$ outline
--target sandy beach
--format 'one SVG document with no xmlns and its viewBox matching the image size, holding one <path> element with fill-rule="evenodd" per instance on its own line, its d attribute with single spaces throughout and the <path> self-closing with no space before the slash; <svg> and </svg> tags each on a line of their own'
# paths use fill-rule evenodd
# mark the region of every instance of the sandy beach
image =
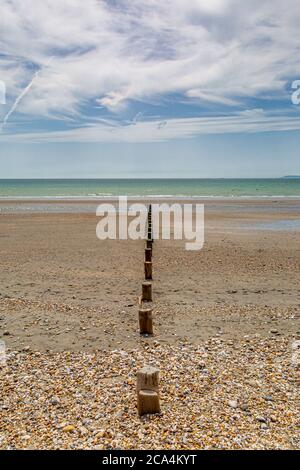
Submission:
<svg viewBox="0 0 300 470">
<path fill-rule="evenodd" d="M 223 0 L 92 0 L 52 1 L 2 0 L 0 26 L 0 449 L 0 463 L 50 460 L 94 467 L 105 465 L 124 465 L 136 470 L 140 465 L 196 465 L 205 463 L 238 465 L 279 460 L 293 469 L 297 457 L 295 452 L 213 452 L 220 450 L 300 450 L 300 78 L 299 45 L 300 2 Z"/>
<path fill-rule="evenodd" d="M 96 201 L 0 201 L 0 208 L 0 329 L 0 338 L 7 347 L 7 365 L 0 368 L 1 382 L 0 407 L 1 417 L 0 448 L 156 448 L 299 448 L 299 365 L 297 349 L 300 338 L 300 282 L 299 259 L 300 200 L 284 198 L 280 200 L 205 200 L 205 245 L 199 252 L 185 251 L 183 241 L 155 241 L 153 255 L 153 287 L 154 337 L 140 337 L 138 328 L 137 315 L 143 277 L 144 240 L 101 241 L 96 238 Z M 137 417 L 135 398 L 135 376 L 137 368 L 147 363 L 157 365 L 161 371 L 162 415 L 142 418 Z"/>
</svg>

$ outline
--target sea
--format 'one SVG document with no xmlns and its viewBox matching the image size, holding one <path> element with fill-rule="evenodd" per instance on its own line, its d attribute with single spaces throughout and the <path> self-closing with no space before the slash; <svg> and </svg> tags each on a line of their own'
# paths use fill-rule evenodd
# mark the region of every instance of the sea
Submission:
<svg viewBox="0 0 300 470">
<path fill-rule="evenodd" d="M 287 178 L 253 179 L 125 179 L 0 179 L 0 199 L 41 199 L 45 198 L 54 199 L 95 199 L 112 198 L 122 195 L 134 198 L 240 198 L 300 198 L 300 177 L 289 177 Z"/>
</svg>

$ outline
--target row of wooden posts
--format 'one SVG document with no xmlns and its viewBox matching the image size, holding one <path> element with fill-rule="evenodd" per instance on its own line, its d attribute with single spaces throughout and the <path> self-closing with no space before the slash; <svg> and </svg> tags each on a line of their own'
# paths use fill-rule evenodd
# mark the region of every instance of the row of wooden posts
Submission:
<svg viewBox="0 0 300 470">
<path fill-rule="evenodd" d="M 147 216 L 147 237 L 145 247 L 144 272 L 145 278 L 142 284 L 142 293 L 139 304 L 139 327 L 141 335 L 153 335 L 152 302 L 152 286 L 153 274 L 152 267 L 153 241 L 152 212 L 152 208 L 150 203 Z M 138 411 L 139 415 L 158 413 L 160 412 L 159 389 L 159 370 L 153 367 L 147 366 L 138 371 L 137 376 L 137 395 Z"/>
</svg>

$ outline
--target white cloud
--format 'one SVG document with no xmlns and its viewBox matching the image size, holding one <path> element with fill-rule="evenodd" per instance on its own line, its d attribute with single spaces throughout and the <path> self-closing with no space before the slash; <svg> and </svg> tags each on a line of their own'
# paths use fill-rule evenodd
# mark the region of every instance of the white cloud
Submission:
<svg viewBox="0 0 300 470">
<path fill-rule="evenodd" d="M 49 119 L 71 117 L 80 122 L 81 111 L 88 103 L 99 104 L 116 115 L 132 100 L 145 101 L 158 100 L 173 93 L 181 94 L 188 102 L 196 104 L 209 102 L 216 105 L 239 107 L 248 98 L 264 98 L 275 92 L 279 98 L 285 96 L 285 86 L 288 80 L 300 76 L 299 43 L 300 6 L 298 0 L 253 0 L 249 3 L 242 0 L 106 0 L 2 0 L 0 24 L 0 79 L 6 83 L 8 101 L 12 104 L 32 80 L 37 70 L 41 70 L 38 77 L 19 103 L 17 110 L 30 119 L 45 117 Z M 2 120 L 8 110 L 1 105 Z M 88 135 L 91 130 L 83 129 L 83 134 Z M 167 135 L 170 124 L 163 128 Z"/>
<path fill-rule="evenodd" d="M 198 98 L 200 103 L 202 101 L 207 101 L 213 103 L 226 105 L 231 106 L 236 106 L 240 104 L 237 100 L 232 99 L 222 96 L 218 95 L 215 93 L 204 91 L 200 89 L 193 89 L 186 92 L 186 96 L 192 98 Z"/>
<path fill-rule="evenodd" d="M 252 109 L 226 116 L 214 117 L 184 118 L 176 118 L 163 121 L 156 120 L 150 121 L 135 121 L 128 125 L 119 125 L 117 121 L 103 122 L 95 123 L 88 126 L 62 131 L 0 135 L 0 142 L 34 142 L 38 143 L 47 142 L 105 142 L 109 143 L 118 142 L 159 142 L 182 138 L 189 139 L 204 134 L 244 133 L 300 130 L 300 118 L 287 116 L 280 114 L 269 114 L 260 109 Z"/>
</svg>

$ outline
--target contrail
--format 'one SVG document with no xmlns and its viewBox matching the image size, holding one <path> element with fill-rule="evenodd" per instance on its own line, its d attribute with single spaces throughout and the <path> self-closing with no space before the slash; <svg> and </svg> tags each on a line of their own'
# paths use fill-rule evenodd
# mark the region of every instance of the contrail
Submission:
<svg viewBox="0 0 300 470">
<path fill-rule="evenodd" d="M 40 71 L 39 69 L 33 76 L 33 77 L 30 82 L 15 100 L 12 106 L 8 112 L 5 116 L 2 123 L 1 130 L 4 128 L 10 116 L 14 113 L 23 97 L 27 94 L 31 87 L 34 81 L 38 75 Z"/>
<path fill-rule="evenodd" d="M 3 130 L 3 129 L 7 123 L 7 122 L 10 117 L 16 110 L 20 102 L 29 91 L 31 88 L 34 82 L 41 72 L 42 68 L 39 69 L 39 70 L 35 72 L 31 80 L 28 85 L 24 88 L 18 97 L 17 97 L 12 106 L 5 116 L 2 122 L 1 128 L 0 129 Z M 53 57 L 52 56 L 46 64 L 46 65 L 50 65 L 49 64 Z"/>
</svg>

